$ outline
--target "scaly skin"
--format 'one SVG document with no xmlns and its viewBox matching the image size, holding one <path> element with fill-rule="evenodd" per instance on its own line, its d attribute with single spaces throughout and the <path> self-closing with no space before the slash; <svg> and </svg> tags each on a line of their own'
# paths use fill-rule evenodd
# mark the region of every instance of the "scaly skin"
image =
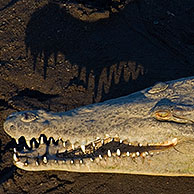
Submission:
<svg viewBox="0 0 194 194">
<path fill-rule="evenodd" d="M 152 87 L 136 93 L 123 97 L 83 107 L 66 112 L 56 113 L 49 113 L 42 110 L 27 111 L 11 114 L 4 123 L 4 130 L 13 138 L 18 139 L 23 135 L 28 143 L 33 138 L 39 139 L 42 144 L 38 148 L 34 148 L 30 151 L 25 149 L 14 154 L 15 165 L 25 170 L 62 170 L 84 172 L 93 172 L 128 173 L 157 175 L 174 176 L 194 176 L 194 81 L 194 77 L 190 77 L 158 84 Z M 111 138 L 115 138 L 114 142 L 118 139 L 124 141 L 122 144 L 128 146 L 125 150 L 120 149 L 118 144 L 119 151 L 114 149 L 110 149 L 107 154 L 96 152 L 84 146 L 95 142 L 94 148 L 97 150 L 104 145 L 98 142 L 102 140 L 109 142 Z M 61 139 L 57 145 L 46 145 L 40 139 L 40 134 L 45 134 L 47 138 Z M 63 152 L 72 153 L 73 150 L 68 146 L 72 144 L 75 151 L 82 148 L 83 153 L 78 155 L 58 157 L 55 152 Z M 65 148 L 61 145 L 68 140 L 70 141 Z M 127 145 L 130 141 L 132 146 Z M 130 149 L 128 153 L 126 149 Z M 85 152 L 89 153 L 88 156 Z"/>
</svg>

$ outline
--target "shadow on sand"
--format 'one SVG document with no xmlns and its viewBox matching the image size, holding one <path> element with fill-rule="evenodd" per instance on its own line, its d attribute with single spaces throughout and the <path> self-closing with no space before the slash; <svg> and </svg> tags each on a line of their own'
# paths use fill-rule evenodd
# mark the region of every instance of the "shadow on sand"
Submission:
<svg viewBox="0 0 194 194">
<path fill-rule="evenodd" d="M 185 60 L 177 56 L 173 49 L 171 50 L 169 46 L 165 46 L 164 41 L 159 40 L 150 36 L 154 30 L 150 24 L 143 22 L 142 13 L 142 4 L 138 1 L 127 4 L 122 11 L 112 15 L 108 18 L 92 22 L 82 21 L 74 17 L 63 7 L 58 4 L 50 3 L 33 13 L 26 29 L 26 34 L 25 41 L 27 53 L 30 53 L 33 59 L 33 70 L 35 71 L 41 59 L 43 59 L 44 73 L 44 78 L 47 79 L 47 69 L 49 65 L 49 59 L 53 57 L 56 65 L 58 61 L 58 55 L 61 54 L 64 56 L 64 61 L 68 60 L 73 65 L 78 66 L 78 74 L 70 81 L 68 86 L 73 84 L 77 85 L 81 85 L 88 89 L 94 90 L 94 102 L 99 102 L 104 93 L 109 93 L 111 87 L 114 87 L 115 97 L 137 91 L 151 85 L 157 81 L 171 80 L 192 75 L 194 70 L 191 70 L 192 64 Z M 180 48 L 175 46 L 181 53 Z M 174 43 L 169 41 L 170 45 Z"/>
</svg>

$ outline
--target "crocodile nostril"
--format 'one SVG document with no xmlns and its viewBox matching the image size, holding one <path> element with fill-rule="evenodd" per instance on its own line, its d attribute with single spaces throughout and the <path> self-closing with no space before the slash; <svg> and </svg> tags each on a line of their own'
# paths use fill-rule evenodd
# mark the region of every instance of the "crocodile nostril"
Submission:
<svg viewBox="0 0 194 194">
<path fill-rule="evenodd" d="M 16 127 L 13 125 L 11 125 L 10 128 L 11 131 L 16 130 Z"/>
</svg>

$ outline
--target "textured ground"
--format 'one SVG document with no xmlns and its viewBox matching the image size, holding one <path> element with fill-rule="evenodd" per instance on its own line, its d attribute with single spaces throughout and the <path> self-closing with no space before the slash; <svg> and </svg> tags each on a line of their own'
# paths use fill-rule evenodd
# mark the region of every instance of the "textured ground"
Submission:
<svg viewBox="0 0 194 194">
<path fill-rule="evenodd" d="M 63 111 L 84 105 L 128 94 L 149 86 L 158 81 L 169 80 L 194 75 L 194 1 L 188 0 L 135 0 L 131 2 L 124 0 L 110 0 L 106 1 L 98 0 L 75 0 L 69 1 L 59 0 L 52 3 L 45 0 L 2 0 L 0 4 L 0 135 L 0 193 L 85 193 L 189 193 L 193 193 L 194 189 L 193 178 L 183 177 L 158 177 L 120 174 L 91 174 L 60 172 L 26 172 L 15 167 L 12 163 L 12 157 L 14 141 L 3 132 L 3 122 L 11 112 L 32 109 L 43 109 L 55 111 Z"/>
</svg>

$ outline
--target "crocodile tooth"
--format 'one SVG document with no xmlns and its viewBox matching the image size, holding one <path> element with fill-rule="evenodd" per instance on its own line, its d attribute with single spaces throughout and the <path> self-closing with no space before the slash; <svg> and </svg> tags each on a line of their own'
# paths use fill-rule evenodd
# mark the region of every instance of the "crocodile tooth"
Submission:
<svg viewBox="0 0 194 194">
<path fill-rule="evenodd" d="M 92 142 L 92 146 L 95 147 L 95 144 L 96 143 Z"/>
<path fill-rule="evenodd" d="M 130 156 L 130 152 L 127 152 L 127 156 Z"/>
<path fill-rule="evenodd" d="M 40 144 L 44 144 L 44 137 L 42 135 L 40 138 Z"/>
<path fill-rule="evenodd" d="M 104 140 L 101 140 L 101 144 L 104 145 Z"/>
<path fill-rule="evenodd" d="M 63 145 L 63 147 L 66 147 L 66 144 L 64 140 Z"/>
<path fill-rule="evenodd" d="M 80 160 L 80 164 L 83 164 L 83 160 Z"/>
<path fill-rule="evenodd" d="M 16 161 L 16 162 L 20 160 L 18 159 L 16 153 L 14 153 L 13 156 L 14 161 Z"/>
<path fill-rule="evenodd" d="M 52 138 L 50 138 L 50 144 L 54 144 L 54 139 Z"/>
<path fill-rule="evenodd" d="M 17 145 L 18 143 L 19 145 L 19 139 L 15 139 Z"/>
<path fill-rule="evenodd" d="M 144 146 L 140 143 L 137 145 L 140 147 Z"/>
<path fill-rule="evenodd" d="M 118 150 L 116 152 L 119 157 L 121 154 L 120 149 L 116 149 Z"/>
<path fill-rule="evenodd" d="M 43 157 L 43 162 L 46 164 L 48 161 L 46 156 Z"/>
<path fill-rule="evenodd" d="M 149 152 L 149 155 L 152 156 L 155 154 L 153 152 Z"/>
<path fill-rule="evenodd" d="M 71 161 L 70 161 L 72 165 L 74 162 L 72 159 Z"/>
<path fill-rule="evenodd" d="M 90 158 L 90 161 L 93 162 L 94 161 L 93 158 Z"/>
<path fill-rule="evenodd" d="M 71 144 L 73 151 L 75 148 L 74 144 L 73 143 L 72 146 Z"/>
<path fill-rule="evenodd" d="M 39 162 L 37 161 L 34 163 L 38 166 L 39 166 Z"/>
<path fill-rule="evenodd" d="M 142 155 L 141 156 L 144 158 L 146 157 L 146 153 L 144 152 L 140 154 Z"/>
<path fill-rule="evenodd" d="M 136 154 L 134 153 L 132 153 L 131 157 L 132 155 L 132 158 L 135 158 Z"/>
<path fill-rule="evenodd" d="M 108 150 L 108 153 L 107 153 L 110 158 L 111 156 L 111 152 L 112 151 Z"/>
<path fill-rule="evenodd" d="M 85 145 L 81 145 L 81 150 L 82 148 L 83 153 L 85 153 Z"/>
<path fill-rule="evenodd" d="M 99 158 L 102 159 L 102 155 L 99 155 Z"/>
<path fill-rule="evenodd" d="M 136 152 L 136 155 L 137 157 L 141 155 L 140 154 L 139 152 Z"/>
<path fill-rule="evenodd" d="M 16 148 L 13 149 L 14 153 L 18 152 L 17 151 Z"/>
<path fill-rule="evenodd" d="M 39 139 L 36 139 L 36 141 L 39 145 Z"/>
<path fill-rule="evenodd" d="M 26 143 L 29 148 L 31 147 L 30 142 L 30 140 L 26 140 Z"/>
<path fill-rule="evenodd" d="M 146 151 L 145 153 L 147 157 L 149 155 L 150 154 Z"/>
<path fill-rule="evenodd" d="M 171 143 L 172 141 L 172 144 L 176 145 L 177 143 L 177 138 L 173 138 L 175 139 L 172 139 Z"/>
<path fill-rule="evenodd" d="M 120 143 L 124 142 L 122 141 L 124 140 L 120 140 Z"/>
<path fill-rule="evenodd" d="M 36 146 L 35 141 L 33 141 L 32 144 L 32 148 L 35 148 Z"/>
<path fill-rule="evenodd" d="M 26 152 L 28 151 L 24 145 L 23 151 Z"/>
</svg>

